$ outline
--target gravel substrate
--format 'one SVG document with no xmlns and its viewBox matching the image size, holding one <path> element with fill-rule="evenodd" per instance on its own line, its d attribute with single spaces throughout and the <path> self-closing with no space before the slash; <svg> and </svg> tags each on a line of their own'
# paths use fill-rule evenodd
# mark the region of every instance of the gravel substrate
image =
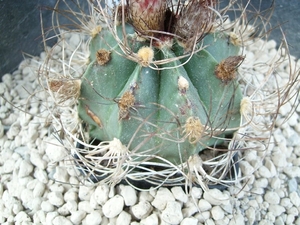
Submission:
<svg viewBox="0 0 300 225">
<path fill-rule="evenodd" d="M 300 224 L 300 190 L 299 186 L 300 176 L 300 106 L 285 124 L 281 122 L 292 108 L 290 104 L 295 104 L 299 99 L 285 105 L 279 111 L 278 125 L 274 130 L 269 151 L 265 154 L 251 154 L 245 155 L 245 160 L 240 163 L 242 174 L 250 174 L 249 179 L 242 183 L 235 185 L 224 191 L 214 189 L 204 192 L 199 188 L 194 187 L 188 196 L 181 187 L 163 188 L 146 192 L 139 192 L 128 186 L 122 184 L 110 189 L 108 185 L 83 185 L 78 171 L 74 169 L 69 160 L 69 154 L 54 135 L 48 110 L 51 106 L 51 98 L 45 95 L 41 88 L 37 78 L 37 70 L 47 54 L 43 52 L 39 58 L 28 59 L 19 64 L 19 69 L 12 74 L 5 74 L 0 85 L 0 93 L 4 98 L 0 97 L 0 150 L 0 224 L 90 224 L 115 224 L 119 225 L 134 224 L 150 225 L 165 224 L 195 225 L 200 224 L 258 224 L 262 225 L 273 224 Z M 274 57 L 276 44 L 273 40 L 265 43 L 261 39 L 257 45 L 251 45 L 252 54 L 248 54 L 246 62 L 250 66 L 255 57 L 257 46 L 265 45 L 263 55 L 260 49 L 259 55 L 265 57 Z M 277 72 L 284 80 L 289 74 L 289 62 L 284 62 L 279 67 Z M 80 37 L 75 35 L 70 37 L 73 48 L 80 44 Z M 75 70 L 80 74 L 83 71 L 79 68 Z M 259 168 L 252 175 L 254 168 Z"/>
</svg>

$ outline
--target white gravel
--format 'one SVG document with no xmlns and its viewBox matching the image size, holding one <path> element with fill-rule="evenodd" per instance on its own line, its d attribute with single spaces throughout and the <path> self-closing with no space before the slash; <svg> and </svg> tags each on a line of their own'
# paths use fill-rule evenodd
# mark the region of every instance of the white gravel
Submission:
<svg viewBox="0 0 300 225">
<path fill-rule="evenodd" d="M 260 153 L 245 153 L 245 160 L 239 164 L 243 175 L 249 175 L 249 180 L 223 191 L 215 189 L 204 192 L 199 188 L 194 188 L 188 196 L 181 187 L 161 188 L 147 192 L 139 192 L 127 185 L 120 185 L 111 190 L 107 185 L 89 186 L 82 185 L 78 171 L 74 170 L 69 161 L 68 153 L 50 131 L 54 129 L 49 124 L 51 118 L 47 117 L 46 102 L 49 101 L 40 90 L 36 77 L 36 70 L 45 56 L 43 52 L 40 57 L 24 60 L 13 74 L 5 74 L 0 85 L 0 93 L 4 98 L 0 97 L 0 180 L 0 224 L 115 224 L 119 225 L 134 224 L 152 225 L 159 224 L 177 224 L 184 225 L 209 224 L 265 224 L 300 224 L 300 190 L 299 186 L 300 176 L 300 106 L 290 120 L 274 129 L 272 148 L 262 161 Z M 274 53 L 274 40 L 266 43 L 265 57 Z M 279 122 L 291 109 L 291 104 L 286 104 L 280 111 Z M 278 73 L 288 77 L 286 64 L 279 67 Z M 80 42 L 77 36 L 72 36 L 73 45 Z M 29 94 L 35 92 L 32 98 L 28 100 Z M 25 113 L 21 111 L 25 107 L 29 113 Z M 259 164 L 259 169 L 253 172 Z"/>
</svg>

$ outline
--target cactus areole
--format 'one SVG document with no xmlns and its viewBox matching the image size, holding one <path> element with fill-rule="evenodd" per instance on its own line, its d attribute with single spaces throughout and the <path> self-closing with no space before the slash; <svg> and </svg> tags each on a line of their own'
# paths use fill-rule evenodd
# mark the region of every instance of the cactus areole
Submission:
<svg viewBox="0 0 300 225">
<path fill-rule="evenodd" d="M 215 29 L 217 17 L 215 12 L 216 2 L 212 0 L 189 1 L 186 5 L 174 6 L 169 6 L 169 1 L 151 0 L 128 0 L 125 6 L 119 6 L 116 11 L 117 16 L 113 26 L 102 25 L 102 30 L 90 40 L 90 63 L 82 78 L 78 109 L 79 116 L 88 127 L 90 138 L 105 141 L 120 140 L 123 145 L 127 147 L 132 154 L 139 153 L 140 160 L 154 162 L 158 159 L 150 155 L 163 158 L 176 165 L 186 162 L 190 156 L 197 154 L 208 148 L 215 149 L 220 145 L 228 140 L 238 128 L 240 124 L 240 104 L 242 97 L 241 91 L 236 78 L 237 68 L 244 58 L 239 55 L 240 47 L 230 43 L 228 33 Z M 144 152 L 147 158 L 140 157 Z"/>
</svg>

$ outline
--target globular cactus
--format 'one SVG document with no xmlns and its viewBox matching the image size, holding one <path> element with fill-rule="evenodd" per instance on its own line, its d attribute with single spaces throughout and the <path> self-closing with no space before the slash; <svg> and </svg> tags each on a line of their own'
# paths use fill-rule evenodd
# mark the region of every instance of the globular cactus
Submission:
<svg viewBox="0 0 300 225">
<path fill-rule="evenodd" d="M 247 57 L 245 43 L 251 40 L 255 30 L 248 22 L 245 15 L 241 15 L 236 22 L 226 24 L 225 10 L 219 11 L 217 0 L 167 1 L 159 0 L 129 0 L 114 4 L 107 0 L 105 6 L 95 3 L 92 14 L 81 20 L 91 37 L 87 42 L 89 51 L 88 65 L 81 77 L 60 77 L 48 75 L 48 89 L 57 104 L 62 106 L 53 116 L 70 139 L 69 143 L 76 142 L 77 146 L 72 145 L 71 150 L 77 167 L 93 182 L 107 182 L 114 185 L 124 180 L 135 187 L 141 187 L 139 181 L 146 182 L 152 186 L 194 184 L 199 185 L 206 190 L 207 185 L 229 183 L 238 173 L 238 153 L 242 151 L 267 149 L 270 135 L 280 106 L 296 93 L 294 89 L 297 77 L 291 75 L 287 84 L 277 85 L 274 69 L 281 59 L 265 64 L 268 69 L 261 83 L 257 83 L 256 76 L 250 77 L 247 70 L 239 71 Z M 66 111 L 77 114 L 78 120 L 59 116 L 67 103 L 73 108 Z M 93 21 L 94 28 L 90 28 L 89 20 Z"/>
<path fill-rule="evenodd" d="M 190 157 L 208 148 L 215 149 L 224 142 L 228 142 L 240 125 L 240 106 L 243 95 L 236 79 L 237 68 L 242 62 L 244 58 L 240 53 L 240 47 L 233 44 L 228 33 L 215 31 L 216 16 L 213 10 L 216 2 L 210 1 L 192 1 L 185 6 L 177 5 L 181 8 L 181 13 L 169 12 L 168 1 L 129 1 L 125 8 L 127 15 L 126 22 L 122 21 L 115 27 L 104 26 L 99 33 L 93 37 L 89 44 L 90 54 L 90 63 L 81 80 L 81 87 L 78 110 L 80 118 L 88 125 L 90 137 L 106 142 L 117 139 L 132 152 L 133 161 L 142 160 L 157 162 L 157 156 L 162 158 L 177 166 L 187 162 Z M 116 16 L 120 18 L 122 6 L 120 6 Z M 169 25 L 163 22 L 169 20 Z"/>
</svg>

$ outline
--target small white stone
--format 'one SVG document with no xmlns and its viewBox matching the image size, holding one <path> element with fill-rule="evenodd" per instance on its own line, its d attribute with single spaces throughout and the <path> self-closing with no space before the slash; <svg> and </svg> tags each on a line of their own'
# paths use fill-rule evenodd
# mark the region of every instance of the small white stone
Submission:
<svg viewBox="0 0 300 225">
<path fill-rule="evenodd" d="M 183 203 L 186 203 L 188 201 L 188 197 L 186 193 L 185 193 L 181 187 L 177 186 L 175 188 L 174 186 L 171 190 L 172 193 L 175 199 Z"/>
<path fill-rule="evenodd" d="M 35 168 L 34 173 L 34 177 L 44 184 L 47 184 L 48 182 L 48 176 L 46 172 L 46 171 L 43 170 L 38 168 Z"/>
<path fill-rule="evenodd" d="M 280 215 L 284 212 L 285 212 L 285 208 L 284 207 L 280 205 L 275 205 L 271 204 L 270 203 L 269 208 L 268 210 L 273 213 L 274 216 L 276 217 Z"/>
<path fill-rule="evenodd" d="M 31 190 L 27 189 L 23 189 L 21 193 L 21 198 L 22 202 L 25 207 L 28 207 L 33 199 L 33 192 Z M 22 186 L 21 187 L 22 189 Z"/>
<path fill-rule="evenodd" d="M 104 184 L 103 185 L 99 185 L 95 190 L 94 195 L 93 195 L 95 199 L 99 205 L 104 205 L 108 199 L 109 189 L 108 185 Z"/>
<path fill-rule="evenodd" d="M 85 223 L 82 224 L 92 225 L 96 225 L 101 224 L 102 218 L 100 211 L 92 211 L 90 214 L 86 215 L 85 222 Z"/>
<path fill-rule="evenodd" d="M 45 184 L 42 183 L 38 181 L 35 186 L 33 190 L 33 197 L 40 197 L 44 194 L 45 190 Z"/>
<path fill-rule="evenodd" d="M 246 217 L 247 217 L 249 225 L 250 224 L 254 224 L 255 220 L 256 222 L 255 209 L 253 207 L 249 207 L 245 212 Z"/>
<path fill-rule="evenodd" d="M 143 225 L 158 225 L 158 218 L 156 214 L 152 214 L 146 218 L 141 220 L 140 224 Z"/>
<path fill-rule="evenodd" d="M 46 224 L 46 215 L 44 211 L 40 210 L 36 212 L 35 212 L 33 216 L 33 224 Z"/>
<path fill-rule="evenodd" d="M 266 201 L 270 204 L 278 204 L 280 203 L 280 199 L 277 193 L 272 191 L 267 191 L 265 195 L 264 196 L 265 201 Z"/>
<path fill-rule="evenodd" d="M 29 175 L 30 175 L 33 170 L 33 165 L 26 160 L 22 160 L 19 166 L 19 170 L 18 177 L 25 177 Z"/>
<path fill-rule="evenodd" d="M 196 203 L 193 199 L 189 199 L 191 200 L 189 201 L 183 205 L 182 212 L 184 218 L 189 217 L 193 215 L 197 212 L 198 212 L 199 208 L 198 210 Z"/>
<path fill-rule="evenodd" d="M 243 215 L 239 214 L 234 214 L 234 215 L 231 220 L 230 219 L 229 225 L 245 225 L 245 219 Z"/>
<path fill-rule="evenodd" d="M 291 200 L 291 202 L 292 202 L 294 206 L 299 207 L 300 205 L 300 198 L 297 192 L 292 192 L 292 194 L 291 192 L 289 196 Z"/>
<path fill-rule="evenodd" d="M 299 215 L 299 212 L 297 208 L 295 207 L 290 207 L 292 208 L 288 209 L 287 213 L 290 215 L 297 216 Z"/>
<path fill-rule="evenodd" d="M 225 194 L 223 194 L 220 190 L 216 189 L 209 189 L 209 190 L 204 192 L 204 199 L 210 203 L 212 205 L 221 205 L 221 204 L 225 205 L 229 204 L 229 197 Z"/>
<path fill-rule="evenodd" d="M 140 201 L 138 204 L 131 207 L 132 214 L 138 219 L 143 219 L 147 217 L 151 212 L 153 208 L 149 202 L 145 201 Z"/>
<path fill-rule="evenodd" d="M 70 220 L 63 216 L 58 216 L 54 218 L 52 222 L 53 224 L 54 225 L 63 225 L 61 224 L 66 225 L 72 225 L 72 222 Z"/>
<path fill-rule="evenodd" d="M 223 219 L 225 215 L 224 216 L 224 212 L 220 206 L 214 206 L 211 210 L 212 218 L 215 220 L 221 220 Z"/>
<path fill-rule="evenodd" d="M 181 221 L 180 225 L 197 225 L 198 224 L 198 220 L 195 218 L 185 218 Z"/>
<path fill-rule="evenodd" d="M 15 224 L 20 224 L 22 223 L 23 225 L 23 222 L 31 222 L 31 220 L 29 216 L 23 211 L 20 212 L 15 216 L 14 221 L 17 223 Z"/>
<path fill-rule="evenodd" d="M 62 205 L 63 205 L 64 201 L 63 196 L 61 192 L 56 191 L 54 192 L 50 192 L 48 195 L 48 199 L 51 204 L 55 206 L 59 206 L 58 207 Z"/>
<path fill-rule="evenodd" d="M 69 212 L 73 212 L 76 211 L 78 206 L 77 201 L 72 200 L 70 201 L 69 201 L 65 204 L 67 209 Z"/>
<path fill-rule="evenodd" d="M 50 212 L 46 214 L 46 224 L 53 224 L 53 219 L 58 216 L 59 216 L 58 212 L 54 211 L 55 212 Z"/>
<path fill-rule="evenodd" d="M 57 182 L 61 182 L 64 183 L 68 182 L 69 178 L 69 175 L 65 167 L 59 166 L 55 168 L 55 172 L 53 176 L 53 177 Z"/>
<path fill-rule="evenodd" d="M 268 168 L 264 166 L 260 166 L 262 167 L 259 167 L 258 171 L 261 177 L 268 178 L 269 178 L 273 177 L 271 173 L 268 169 Z"/>
<path fill-rule="evenodd" d="M 12 173 L 15 168 L 15 160 L 11 159 L 8 159 L 7 161 L 6 159 L 2 167 L 2 174 L 5 174 Z"/>
<path fill-rule="evenodd" d="M 254 168 L 248 163 L 250 162 L 244 161 L 240 161 L 239 164 L 240 167 L 243 174 L 243 175 L 247 176 L 252 174 L 254 172 Z"/>
<path fill-rule="evenodd" d="M 275 166 L 280 167 L 286 167 L 287 165 L 286 156 L 283 154 L 279 152 L 277 153 L 278 152 L 274 153 L 273 152 L 272 158 L 271 156 L 273 162 Z"/>
<path fill-rule="evenodd" d="M 79 200 L 78 199 L 78 195 L 76 191 L 78 190 L 76 189 L 77 190 L 73 189 L 69 189 L 64 195 L 64 199 L 66 202 L 74 200 L 75 201 Z"/>
<path fill-rule="evenodd" d="M 156 208 L 161 211 L 165 208 L 168 201 L 175 201 L 175 199 L 172 193 L 166 188 L 160 188 L 157 192 L 155 198 L 152 202 L 151 204 Z"/>
<path fill-rule="evenodd" d="M 300 168 L 295 166 L 291 166 L 293 167 L 287 167 L 283 168 L 283 172 L 289 176 L 291 178 L 300 177 Z"/>
<path fill-rule="evenodd" d="M 44 161 L 39 153 L 35 151 L 31 151 L 30 156 L 30 162 L 37 167 L 42 170 L 46 170 L 45 169 L 47 166 L 47 162 Z"/>
<path fill-rule="evenodd" d="M 192 187 L 191 194 L 192 197 L 198 199 L 200 199 L 203 193 L 202 189 L 198 187 Z"/>
<path fill-rule="evenodd" d="M 43 201 L 41 204 L 41 209 L 46 212 L 50 212 L 54 211 L 54 206 L 47 200 L 48 201 Z"/>
<path fill-rule="evenodd" d="M 129 225 L 131 221 L 131 215 L 125 211 L 122 211 L 118 216 L 116 221 L 116 225 Z"/>
<path fill-rule="evenodd" d="M 142 191 L 138 193 L 139 195 L 139 201 L 145 201 L 152 202 L 154 198 L 153 197 L 149 192 L 146 191 Z"/>
<path fill-rule="evenodd" d="M 127 206 L 131 206 L 135 204 L 136 204 L 137 200 L 137 195 L 135 190 L 130 186 L 126 185 L 127 186 L 123 185 L 121 185 L 119 186 L 120 190 L 120 194 L 124 199 L 125 205 Z"/>
<path fill-rule="evenodd" d="M 287 209 L 291 208 L 293 205 L 290 199 L 291 198 L 283 198 L 282 200 L 281 198 L 280 205 L 286 208 Z"/>
<path fill-rule="evenodd" d="M 121 213 L 123 209 L 124 205 L 124 200 L 120 195 L 116 195 L 110 199 L 103 205 L 102 210 L 103 213 L 107 218 L 111 218 L 115 217 Z"/>
<path fill-rule="evenodd" d="M 210 217 L 211 216 L 210 211 L 204 211 L 206 212 L 201 212 L 194 215 L 194 218 L 198 218 L 196 219 L 200 222 L 198 223 L 202 223 L 204 224 Z"/>
<path fill-rule="evenodd" d="M 200 211 L 202 212 L 210 210 L 212 207 L 210 203 L 204 199 L 200 199 L 198 205 Z"/>
<path fill-rule="evenodd" d="M 274 177 L 274 179 L 273 177 L 270 183 L 271 185 L 272 190 L 273 189 L 279 189 L 281 186 L 281 181 L 278 177 Z"/>
<path fill-rule="evenodd" d="M 90 213 L 94 210 L 91 206 L 89 201 L 79 201 L 78 204 L 78 210 L 80 211 L 84 211 L 88 213 Z"/>
<path fill-rule="evenodd" d="M 253 186 L 257 188 L 266 188 L 268 185 L 268 179 L 264 178 L 258 178 L 260 179 L 256 179 Z"/>
<path fill-rule="evenodd" d="M 162 212 L 161 215 L 162 220 L 165 222 L 172 224 L 178 224 L 183 220 L 183 216 L 181 210 L 181 204 L 175 201 L 168 201 L 166 207 Z"/>
<path fill-rule="evenodd" d="M 93 192 L 93 187 L 85 186 L 86 185 L 81 185 L 79 188 L 78 196 L 80 200 L 84 200 L 89 201 L 91 196 Z"/>
<path fill-rule="evenodd" d="M 72 212 L 70 218 L 71 222 L 76 225 L 77 225 L 81 224 L 82 220 L 86 217 L 86 212 L 84 211 L 74 211 L 76 212 Z"/>
<path fill-rule="evenodd" d="M 50 142 L 47 142 L 45 152 L 51 162 L 58 162 L 63 160 L 68 154 L 66 150 L 59 141 L 53 138 L 48 141 Z"/>
</svg>

